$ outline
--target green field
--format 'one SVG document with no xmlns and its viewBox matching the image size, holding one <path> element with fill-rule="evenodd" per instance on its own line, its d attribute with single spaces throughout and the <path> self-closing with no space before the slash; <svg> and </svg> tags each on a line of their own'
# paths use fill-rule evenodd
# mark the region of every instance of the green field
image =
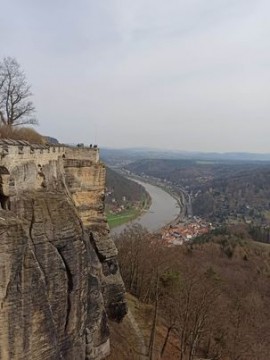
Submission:
<svg viewBox="0 0 270 360">
<path fill-rule="evenodd" d="M 138 205 L 130 208 L 130 209 L 125 210 L 120 213 L 116 214 L 112 214 L 107 209 L 106 214 L 107 220 L 110 228 L 113 228 L 121 225 L 135 219 L 141 215 L 144 211 L 148 210 L 151 204 L 151 198 L 145 198 L 144 195 L 139 206 Z"/>
<path fill-rule="evenodd" d="M 110 227 L 111 228 L 121 225 L 132 220 L 136 218 L 141 214 L 142 210 L 143 209 L 137 209 L 131 208 L 133 209 L 126 210 L 118 214 L 107 214 L 107 220 Z"/>
</svg>

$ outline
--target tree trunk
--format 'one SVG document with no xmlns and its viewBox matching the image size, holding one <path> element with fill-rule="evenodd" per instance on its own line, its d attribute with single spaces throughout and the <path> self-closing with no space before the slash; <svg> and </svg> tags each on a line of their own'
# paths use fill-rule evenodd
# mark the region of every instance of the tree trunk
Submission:
<svg viewBox="0 0 270 360">
<path fill-rule="evenodd" d="M 161 356 L 162 358 L 165 351 L 166 346 L 168 342 L 170 334 L 173 328 L 173 325 L 171 325 L 171 326 L 167 328 L 167 332 L 162 348 L 161 352 Z"/>
<path fill-rule="evenodd" d="M 153 360 L 154 346 L 155 342 L 156 328 L 157 321 L 158 307 L 158 288 L 159 276 L 157 273 L 156 287 L 156 291 L 155 306 L 154 317 L 153 322 L 150 339 L 149 346 L 149 360 Z"/>
<path fill-rule="evenodd" d="M 3 115 L 2 111 L 0 111 L 0 120 L 2 125 L 6 125 L 7 123 Z"/>
</svg>

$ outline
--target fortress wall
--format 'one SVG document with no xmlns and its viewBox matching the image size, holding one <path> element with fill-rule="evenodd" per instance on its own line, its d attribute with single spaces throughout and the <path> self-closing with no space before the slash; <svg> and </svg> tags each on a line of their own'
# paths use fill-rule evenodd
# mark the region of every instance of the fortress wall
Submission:
<svg viewBox="0 0 270 360">
<path fill-rule="evenodd" d="M 7 170 L 11 178 L 2 175 L 2 192 L 7 196 L 13 196 L 21 192 L 32 190 L 37 190 L 43 188 L 54 190 L 61 184 L 60 180 L 64 173 L 63 165 L 65 163 L 67 167 L 78 168 L 84 167 L 88 172 L 80 182 L 86 181 L 85 185 L 87 189 L 91 189 L 104 186 L 104 184 L 98 184 L 98 177 L 94 174 L 99 168 L 99 150 L 96 148 L 88 148 L 70 147 L 59 145 L 55 146 L 33 145 L 24 141 L 6 140 L 0 140 L 0 167 Z M 86 178 L 89 173 L 90 177 Z"/>
<path fill-rule="evenodd" d="M 99 161 L 99 149 L 96 147 L 66 147 L 66 158 L 69 159 L 85 160 L 89 160 L 93 162 L 98 163 Z"/>
<path fill-rule="evenodd" d="M 65 153 L 65 146 L 59 146 L 32 145 L 24 141 L 4 140 L 0 140 L 0 166 L 3 172 L 7 170 L 9 176 L 1 177 L 1 183 L 0 194 L 7 196 L 13 196 L 26 191 L 31 191 L 45 188 L 48 190 L 56 189 L 59 184 L 59 176 L 63 172 L 62 159 Z"/>
<path fill-rule="evenodd" d="M 60 145 L 53 146 L 39 145 L 33 145 L 25 141 L 4 140 L 0 140 L 0 165 L 10 169 L 18 165 L 28 162 L 34 162 L 38 165 L 43 165 L 47 164 L 51 161 L 56 161 L 60 157 L 72 160 L 87 160 L 92 163 L 99 163 L 99 149 L 96 147 L 72 147 Z"/>
<path fill-rule="evenodd" d="M 99 160 L 99 149 L 95 147 L 88 148 L 84 147 L 51 146 L 33 145 L 22 141 L 0 140 L 0 201 L 2 208 L 7 204 L 5 196 L 11 199 L 24 192 L 41 190 L 52 191 L 58 190 L 63 191 L 68 190 L 78 211 L 83 224 L 87 228 L 103 229 L 106 233 L 109 231 L 104 212 L 105 175 L 106 173 L 105 166 Z M 1 195 L 3 199 L 1 204 Z"/>
<path fill-rule="evenodd" d="M 11 145 L 3 144 L 0 140 L 0 153 L 1 159 L 0 164 L 10 170 L 15 167 L 24 164 L 22 163 L 33 162 L 37 165 L 41 165 L 42 166 L 49 163 L 51 161 L 56 161 L 65 154 L 65 146 L 52 146 L 48 147 L 35 145 L 36 146 L 26 145 Z"/>
</svg>

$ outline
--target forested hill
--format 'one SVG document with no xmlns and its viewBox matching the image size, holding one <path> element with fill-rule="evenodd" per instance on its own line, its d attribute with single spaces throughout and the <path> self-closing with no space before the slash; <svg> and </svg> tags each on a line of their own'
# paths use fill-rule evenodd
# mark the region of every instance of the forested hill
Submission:
<svg viewBox="0 0 270 360">
<path fill-rule="evenodd" d="M 189 194 L 191 198 L 193 209 L 193 214 L 204 218 L 215 223 L 251 223 L 254 225 L 270 225 L 270 164 L 266 162 L 255 162 L 225 161 L 219 162 L 187 160 L 174 160 L 151 159 L 137 161 L 126 166 L 127 170 L 142 176 L 146 175 L 162 179 L 164 181 L 169 182 L 176 192 L 184 188 Z"/>
<path fill-rule="evenodd" d="M 121 205 L 124 202 L 122 201 L 133 204 L 141 201 L 143 198 L 149 196 L 145 190 L 142 186 L 135 182 L 126 178 L 120 174 L 110 168 L 107 168 L 106 175 L 106 187 L 107 191 L 106 202 L 108 204 L 114 201 Z"/>
<path fill-rule="evenodd" d="M 270 245 L 255 243 L 247 226 L 222 227 L 182 246 L 167 247 L 163 244 L 158 234 L 150 234 L 138 226 L 134 226 L 123 233 L 115 237 L 119 253 L 118 258 L 122 276 L 127 291 L 138 299 L 128 303 L 144 337 L 145 344 L 149 344 L 154 333 L 153 359 L 176 360 L 220 359 L 225 360 L 269 360 L 270 348 L 270 322 L 269 309 L 270 303 L 269 280 L 270 273 L 269 260 Z M 123 328 L 124 337 L 114 325 L 112 329 L 112 354 L 110 360 L 138 359 L 129 355 L 141 351 L 132 337 L 129 328 Z M 123 325 L 127 324 L 128 319 L 124 319 Z"/>
</svg>

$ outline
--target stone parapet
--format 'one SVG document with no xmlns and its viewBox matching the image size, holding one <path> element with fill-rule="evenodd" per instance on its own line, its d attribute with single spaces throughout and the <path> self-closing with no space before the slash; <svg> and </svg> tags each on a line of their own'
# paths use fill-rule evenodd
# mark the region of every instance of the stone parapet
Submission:
<svg viewBox="0 0 270 360">
<path fill-rule="evenodd" d="M 99 150 L 96 146 L 94 147 L 66 147 L 66 155 L 65 155 L 67 159 L 86 160 L 88 160 L 98 163 L 100 159 L 99 156 Z"/>
<path fill-rule="evenodd" d="M 58 144 L 60 145 L 51 145 L 31 144 L 26 141 L 22 141 L 6 139 L 0 139 L 0 153 L 1 165 L 9 167 L 14 166 L 18 163 L 26 162 L 31 161 L 35 161 L 42 165 L 43 165 L 53 160 L 58 160 L 59 157 L 65 158 L 71 161 L 86 161 L 94 163 L 99 163 L 99 149 L 96 147 L 74 147 Z"/>
<path fill-rule="evenodd" d="M 60 173 L 64 176 L 63 166 L 74 168 L 82 168 L 80 167 L 90 168 L 94 165 L 99 166 L 99 149 L 96 147 L 74 147 L 62 145 L 51 145 L 31 144 L 26 141 L 22 141 L 7 139 L 0 139 L 0 166 L 6 174 L 10 175 L 10 177 L 6 176 L 1 178 L 2 182 L 6 189 L 7 181 L 9 181 L 9 185 L 12 195 L 18 194 L 23 191 L 32 190 L 36 190 L 44 188 L 51 189 L 55 189 L 55 183 L 61 178 Z M 93 183 L 92 177 L 89 181 Z M 6 193 L 5 189 L 5 195 L 10 196 Z"/>
</svg>

